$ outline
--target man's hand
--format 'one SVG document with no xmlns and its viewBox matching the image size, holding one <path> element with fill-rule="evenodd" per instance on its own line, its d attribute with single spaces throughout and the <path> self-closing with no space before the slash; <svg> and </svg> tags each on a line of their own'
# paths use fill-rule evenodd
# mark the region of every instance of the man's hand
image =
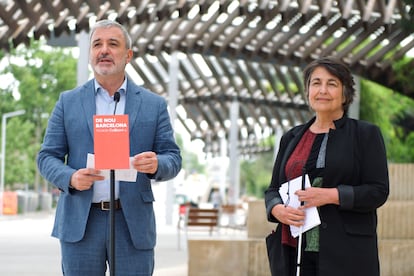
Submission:
<svg viewBox="0 0 414 276">
<path fill-rule="evenodd" d="M 158 161 L 157 156 L 155 152 L 143 152 L 134 156 L 132 163 L 133 166 L 138 172 L 151 174 L 155 174 L 158 168 Z"/>
<path fill-rule="evenodd" d="M 81 191 L 90 189 L 94 182 L 95 181 L 97 181 L 104 180 L 104 176 L 100 175 L 99 176 L 100 171 L 95 169 L 89 168 L 83 168 L 85 169 L 80 169 L 75 172 L 71 177 L 71 179 L 70 186 L 75 189 Z"/>
</svg>

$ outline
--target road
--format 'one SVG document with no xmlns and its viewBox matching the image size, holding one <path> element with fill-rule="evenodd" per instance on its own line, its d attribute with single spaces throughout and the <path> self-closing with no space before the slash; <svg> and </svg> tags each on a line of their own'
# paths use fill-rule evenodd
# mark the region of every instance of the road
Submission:
<svg viewBox="0 0 414 276">
<path fill-rule="evenodd" d="M 60 262 L 60 252 L 58 240 L 50 236 L 54 215 L 53 211 L 51 212 L 36 213 L 14 216 L 0 216 L 0 276 L 56 276 L 61 275 Z M 177 250 L 177 236 L 175 227 L 172 225 L 162 225 L 157 225 L 158 229 L 158 236 L 157 246 L 155 252 L 155 261 L 156 265 L 155 269 L 154 276 L 187 276 L 187 253 L 185 248 L 181 250 Z M 157 221 L 163 221 L 162 217 Z"/>
</svg>

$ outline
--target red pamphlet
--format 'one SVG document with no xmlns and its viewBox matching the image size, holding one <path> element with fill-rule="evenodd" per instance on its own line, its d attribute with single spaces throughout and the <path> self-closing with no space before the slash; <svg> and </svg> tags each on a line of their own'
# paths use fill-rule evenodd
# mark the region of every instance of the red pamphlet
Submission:
<svg viewBox="0 0 414 276">
<path fill-rule="evenodd" d="M 130 169 L 129 158 L 129 136 L 128 115 L 95 115 L 93 119 L 94 123 L 94 139 L 95 169 Z"/>
</svg>

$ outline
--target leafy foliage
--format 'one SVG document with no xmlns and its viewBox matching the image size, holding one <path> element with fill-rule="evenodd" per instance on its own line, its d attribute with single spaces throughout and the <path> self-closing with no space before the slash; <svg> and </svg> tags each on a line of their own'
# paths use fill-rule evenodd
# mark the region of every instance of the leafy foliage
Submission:
<svg viewBox="0 0 414 276">
<path fill-rule="evenodd" d="M 405 58 L 398 61 L 393 64 L 393 70 L 395 73 L 395 81 L 401 83 L 401 86 L 403 89 L 404 94 L 414 99 L 414 84 L 412 80 L 414 79 L 414 59 L 406 57 Z M 412 24 L 413 24 L 414 27 L 414 21 Z"/>
<path fill-rule="evenodd" d="M 241 184 L 246 193 L 262 199 L 264 192 L 267 188 L 270 182 L 271 175 L 273 166 L 273 161 L 274 156 L 273 152 L 267 152 L 257 156 L 253 159 L 248 160 L 244 160 L 241 164 L 240 173 Z"/>
<path fill-rule="evenodd" d="M 7 155 L 5 170 L 5 183 L 19 184 L 22 186 L 29 183 L 33 183 L 33 177 L 36 172 L 36 167 L 34 166 L 33 157 L 36 156 L 38 147 L 35 143 L 28 141 L 27 137 L 32 137 L 34 129 L 34 124 L 27 120 L 23 120 L 20 116 L 11 118 L 7 121 L 7 142 L 6 157 Z"/>
<path fill-rule="evenodd" d="M 188 151 L 184 145 L 182 137 L 179 135 L 177 135 L 176 138 L 177 143 L 181 150 L 182 160 L 182 167 L 188 175 L 194 172 L 200 173 L 204 173 L 205 169 L 204 165 L 200 163 L 197 154 L 194 153 L 190 151 Z"/>
<path fill-rule="evenodd" d="M 7 136 L 5 185 L 12 186 L 19 184 L 26 184 L 38 190 L 40 178 L 36 166 L 36 154 L 40 147 L 47 121 L 47 116 L 51 112 L 60 93 L 65 90 L 73 88 L 76 84 L 76 60 L 67 49 L 45 47 L 44 41 L 32 41 L 29 47 L 22 46 L 12 50 L 10 54 L 4 58 L 8 59 L 9 65 L 1 72 L 10 76 L 10 83 L 6 88 L 0 91 L 0 114 L 24 108 L 26 114 L 17 118 L 10 118 L 7 122 Z"/>
<path fill-rule="evenodd" d="M 360 115 L 361 119 L 375 123 L 379 126 L 383 134 L 387 150 L 387 157 L 390 162 L 406 163 L 410 162 L 414 162 L 414 131 L 413 127 L 414 121 L 414 100 L 403 96 L 391 90 L 370 81 L 364 80 L 361 83 L 361 100 Z"/>
</svg>

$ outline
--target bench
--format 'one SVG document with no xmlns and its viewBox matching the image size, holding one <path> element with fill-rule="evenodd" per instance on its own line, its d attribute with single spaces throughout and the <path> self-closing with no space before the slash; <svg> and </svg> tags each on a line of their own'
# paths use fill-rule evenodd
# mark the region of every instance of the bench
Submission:
<svg viewBox="0 0 414 276">
<path fill-rule="evenodd" d="M 177 228 L 178 240 L 178 250 L 181 246 L 181 231 L 185 232 L 186 239 L 188 239 L 188 231 L 196 230 L 197 231 L 203 231 L 208 232 L 211 237 L 214 230 L 218 230 L 219 224 L 219 209 L 209 209 L 189 207 L 185 210 L 185 215 L 180 215 L 178 222 Z"/>
<path fill-rule="evenodd" d="M 246 229 L 247 219 L 247 214 L 242 205 L 230 204 L 225 204 L 220 207 L 221 212 L 220 223 L 220 227 L 226 230 L 228 229 L 237 230 L 244 230 Z"/>
</svg>

